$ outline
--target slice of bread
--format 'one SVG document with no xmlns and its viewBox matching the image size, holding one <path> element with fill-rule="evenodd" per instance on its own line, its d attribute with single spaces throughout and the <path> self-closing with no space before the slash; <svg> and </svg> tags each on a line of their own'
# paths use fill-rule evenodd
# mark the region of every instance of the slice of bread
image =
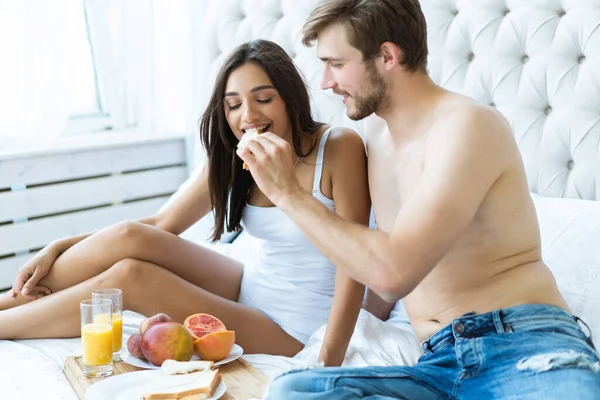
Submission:
<svg viewBox="0 0 600 400">
<path fill-rule="evenodd" d="M 212 397 L 221 380 L 221 375 L 218 369 L 214 370 L 203 371 L 180 375 L 166 375 L 162 376 L 151 384 L 147 389 L 148 394 L 144 395 L 143 400 L 170 400 L 174 399 L 181 400 L 204 400 Z"/>
<path fill-rule="evenodd" d="M 168 375 L 185 374 L 198 371 L 203 371 L 210 370 L 214 368 L 214 361 L 207 361 L 203 360 L 182 362 L 176 360 L 166 359 L 161 366 L 161 371 Z"/>
</svg>

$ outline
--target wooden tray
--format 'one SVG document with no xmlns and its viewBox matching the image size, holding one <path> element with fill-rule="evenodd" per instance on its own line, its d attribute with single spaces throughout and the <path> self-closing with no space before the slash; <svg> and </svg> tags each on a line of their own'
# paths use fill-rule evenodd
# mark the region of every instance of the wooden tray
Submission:
<svg viewBox="0 0 600 400">
<path fill-rule="evenodd" d="M 260 398 L 262 397 L 269 382 L 268 378 L 242 359 L 240 358 L 226 364 L 219 366 L 223 380 L 227 387 L 227 393 L 220 399 L 227 400 L 246 400 L 252 398 Z M 83 375 L 81 356 L 75 357 L 66 357 L 64 367 L 64 374 L 80 400 L 84 399 L 85 390 L 92 384 L 104 378 L 88 378 Z M 114 371 L 112 376 L 124 373 L 144 370 L 121 361 L 114 363 Z"/>
</svg>

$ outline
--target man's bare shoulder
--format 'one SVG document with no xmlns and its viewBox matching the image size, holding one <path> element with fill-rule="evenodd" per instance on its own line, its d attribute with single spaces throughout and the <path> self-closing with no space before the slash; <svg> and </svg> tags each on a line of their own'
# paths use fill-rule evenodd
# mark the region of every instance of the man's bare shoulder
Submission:
<svg viewBox="0 0 600 400">
<path fill-rule="evenodd" d="M 476 132 L 480 131 L 484 133 L 488 131 L 497 132 L 510 133 L 510 126 L 505 118 L 499 111 L 494 108 L 476 101 L 470 98 L 459 95 L 448 98 L 438 112 L 438 122 L 445 124 L 451 123 L 447 127 L 457 131 L 461 130 L 469 132 Z M 479 128 L 488 128 L 487 130 Z"/>
<path fill-rule="evenodd" d="M 436 115 L 430 133 L 430 138 L 434 146 L 458 144 L 462 147 L 476 147 L 480 153 L 488 151 L 495 152 L 504 150 L 513 152 L 516 148 L 514 138 L 510 125 L 503 115 L 495 109 L 464 96 L 456 95 L 449 98 Z"/>
</svg>

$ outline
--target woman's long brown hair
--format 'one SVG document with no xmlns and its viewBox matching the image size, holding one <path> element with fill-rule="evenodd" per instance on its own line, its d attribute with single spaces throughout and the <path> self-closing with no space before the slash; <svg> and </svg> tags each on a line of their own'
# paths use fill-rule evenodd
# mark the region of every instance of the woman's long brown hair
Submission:
<svg viewBox="0 0 600 400">
<path fill-rule="evenodd" d="M 235 152 L 238 141 L 226 120 L 224 98 L 227 81 L 231 73 L 236 69 L 249 62 L 256 63 L 265 71 L 285 103 L 292 130 L 292 140 L 295 154 L 301 157 L 310 154 L 316 145 L 315 136 L 316 132 L 323 124 L 312 119 L 309 96 L 305 82 L 288 54 L 277 44 L 264 40 L 256 40 L 241 45 L 234 50 L 225 61 L 218 73 L 210 100 L 200 122 L 201 141 L 207 153 L 209 173 L 209 190 L 215 223 L 211 237 L 212 241 L 217 242 L 226 230 L 230 232 L 241 229 L 241 217 L 254 181 L 250 173 L 242 169 L 242 161 Z M 309 138 L 312 144 L 307 153 L 302 152 L 302 136 Z"/>
</svg>

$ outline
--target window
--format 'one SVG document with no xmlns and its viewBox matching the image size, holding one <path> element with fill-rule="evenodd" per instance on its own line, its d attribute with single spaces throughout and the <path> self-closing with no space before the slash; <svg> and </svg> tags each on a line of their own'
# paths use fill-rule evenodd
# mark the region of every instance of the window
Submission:
<svg viewBox="0 0 600 400">
<path fill-rule="evenodd" d="M 67 134 L 76 134 L 82 132 L 111 130 L 125 127 L 127 123 L 118 115 L 124 115 L 126 110 L 118 110 L 119 104 L 124 104 L 117 98 L 124 93 L 118 86 L 118 74 L 108 73 L 109 66 L 115 64 L 112 42 L 110 33 L 120 28 L 113 23 L 119 18 L 107 18 L 111 14 L 117 14 L 120 10 L 111 10 L 94 6 L 93 2 L 84 0 L 74 0 L 69 4 L 70 9 L 65 22 L 71 25 L 73 34 L 70 38 L 67 55 L 68 63 L 71 67 L 72 99 L 69 114 L 69 121 L 66 127 Z M 113 25 L 109 25 L 112 19 Z"/>
<path fill-rule="evenodd" d="M 72 78 L 74 90 L 74 98 L 73 109 L 71 113 L 71 118 L 76 117 L 84 117 L 94 115 L 103 115 L 103 101 L 96 77 L 97 73 L 95 68 L 93 56 L 83 2 L 76 2 L 74 5 L 74 12 L 70 19 L 76 33 L 72 38 L 69 54 L 73 59 L 72 65 L 74 65 Z"/>
<path fill-rule="evenodd" d="M 0 1 L 0 46 L 4 60 L 0 65 L 0 149 L 5 149 L 50 146 L 60 136 L 127 128 L 147 128 L 152 126 L 152 69 L 147 66 L 152 64 L 152 29 L 151 8 L 144 2 L 135 1 L 65 0 L 35 1 Z"/>
</svg>

